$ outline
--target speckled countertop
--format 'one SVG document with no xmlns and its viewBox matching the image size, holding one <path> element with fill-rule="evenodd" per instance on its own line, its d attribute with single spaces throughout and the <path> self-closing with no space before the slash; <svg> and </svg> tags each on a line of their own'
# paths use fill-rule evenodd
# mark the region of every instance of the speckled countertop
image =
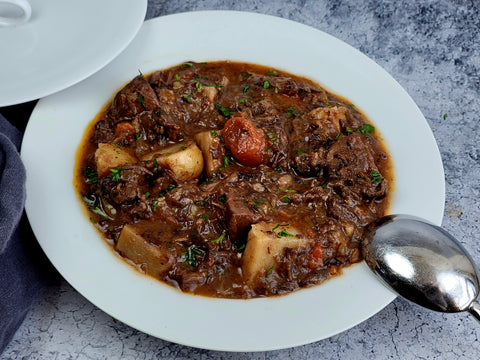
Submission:
<svg viewBox="0 0 480 360">
<path fill-rule="evenodd" d="M 276 1 L 256 0 L 190 0 L 184 1 L 150 0 L 146 18 L 193 10 L 230 9 L 263 13 L 298 21 L 324 31 L 348 43 L 363 52 L 387 70 L 407 91 L 418 105 L 430 125 L 437 140 L 444 163 L 446 180 L 446 208 L 443 224 L 446 229 L 456 235 L 470 252 L 476 263 L 480 265 L 480 206 L 480 122 L 478 118 L 480 111 L 480 3 L 475 1 L 367 1 L 287 0 Z M 370 319 L 347 331 L 331 338 L 308 345 L 284 350 L 256 353 L 232 353 L 201 350 L 170 343 L 144 334 L 117 321 L 95 307 L 63 281 L 63 279 L 50 286 L 29 314 L 0 359 L 255 359 L 480 359 L 480 325 L 466 314 L 447 315 L 428 311 L 398 299 Z"/>
</svg>

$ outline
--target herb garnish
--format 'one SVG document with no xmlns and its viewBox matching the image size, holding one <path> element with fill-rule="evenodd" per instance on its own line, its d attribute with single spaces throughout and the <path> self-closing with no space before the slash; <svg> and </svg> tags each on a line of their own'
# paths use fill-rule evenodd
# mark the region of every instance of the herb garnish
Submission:
<svg viewBox="0 0 480 360">
<path fill-rule="evenodd" d="M 192 100 L 189 94 L 185 93 L 181 95 L 184 100 L 189 103 L 193 102 L 192 101 Z"/>
<path fill-rule="evenodd" d="M 217 238 L 213 240 L 211 240 L 211 243 L 216 244 L 220 243 L 225 237 L 226 236 L 226 232 L 224 230 L 221 235 Z"/>
<path fill-rule="evenodd" d="M 383 181 L 384 179 L 379 172 L 376 171 L 372 171 L 370 175 L 370 179 L 372 184 L 377 184 Z"/>
<path fill-rule="evenodd" d="M 144 109 L 145 111 L 146 109 L 146 108 L 144 104 L 144 96 L 140 94 L 138 94 L 138 100 Z"/>
<path fill-rule="evenodd" d="M 168 185 L 166 189 L 162 189 L 159 193 L 158 197 L 162 197 L 166 195 L 167 193 L 171 191 L 177 187 L 177 185 L 173 184 L 169 184 L 171 185 Z"/>
<path fill-rule="evenodd" d="M 98 181 L 98 175 L 96 171 L 92 168 L 89 166 L 87 166 L 83 171 L 84 175 L 87 177 L 87 181 L 91 183 L 92 184 L 96 184 Z"/>
<path fill-rule="evenodd" d="M 191 62 L 186 62 L 181 64 L 181 68 L 185 69 L 186 68 L 193 67 L 193 63 Z"/>
<path fill-rule="evenodd" d="M 277 189 L 281 192 L 290 193 L 296 193 L 297 191 L 293 189 L 278 188 L 280 189 Z"/>
<path fill-rule="evenodd" d="M 218 199 L 220 202 L 225 203 L 226 201 L 226 194 L 224 193 L 225 194 L 221 194 Z"/>
<path fill-rule="evenodd" d="M 248 85 L 242 85 L 242 91 L 244 94 L 249 90 L 250 86 Z"/>
<path fill-rule="evenodd" d="M 110 168 L 111 176 L 112 181 L 118 181 L 121 173 L 123 171 L 124 167 L 122 165 L 122 167 L 111 169 Z"/>
<path fill-rule="evenodd" d="M 283 231 L 280 231 L 277 235 L 277 237 L 283 237 L 290 236 L 294 236 L 294 235 L 288 232 L 284 229 L 281 230 Z"/>
<path fill-rule="evenodd" d="M 217 103 L 216 106 L 220 114 L 226 117 L 228 117 L 232 114 L 233 110 L 227 107 L 222 106 L 221 104 Z"/>
<path fill-rule="evenodd" d="M 291 199 L 286 195 L 285 195 L 281 198 L 282 202 L 286 203 L 290 203 L 291 201 Z"/>
<path fill-rule="evenodd" d="M 279 139 L 278 135 L 274 132 L 267 132 L 266 134 L 271 142 L 276 143 L 278 143 L 280 139 Z"/>
<path fill-rule="evenodd" d="M 197 255 L 203 255 L 204 251 L 196 246 L 197 245 L 192 245 L 185 251 L 181 253 L 181 257 L 182 261 L 195 268 L 198 264 Z"/>
<path fill-rule="evenodd" d="M 293 107 L 290 107 L 286 110 L 288 111 L 288 115 L 291 116 L 299 117 L 302 116 L 302 115 L 296 112 Z"/>
<path fill-rule="evenodd" d="M 364 134 L 369 134 L 374 132 L 375 130 L 374 126 L 365 123 L 361 129 L 360 130 L 361 133 Z"/>
<path fill-rule="evenodd" d="M 219 136 L 218 135 L 218 132 L 217 134 L 216 130 L 212 129 L 210 132 L 211 135 L 215 137 Z"/>
<path fill-rule="evenodd" d="M 268 80 L 265 80 L 263 84 L 263 88 L 266 89 L 268 89 L 270 86 L 270 84 Z"/>
</svg>

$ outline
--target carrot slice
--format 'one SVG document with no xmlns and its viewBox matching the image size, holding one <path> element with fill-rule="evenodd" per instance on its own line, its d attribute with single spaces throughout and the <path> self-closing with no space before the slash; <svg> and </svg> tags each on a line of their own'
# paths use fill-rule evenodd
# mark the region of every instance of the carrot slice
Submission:
<svg viewBox="0 0 480 360">
<path fill-rule="evenodd" d="M 246 119 L 240 114 L 236 114 L 226 122 L 223 132 L 223 135 L 226 147 L 231 151 L 233 155 L 241 164 L 252 167 L 265 163 L 267 143 L 264 132 L 256 127 L 252 122 Z"/>
</svg>

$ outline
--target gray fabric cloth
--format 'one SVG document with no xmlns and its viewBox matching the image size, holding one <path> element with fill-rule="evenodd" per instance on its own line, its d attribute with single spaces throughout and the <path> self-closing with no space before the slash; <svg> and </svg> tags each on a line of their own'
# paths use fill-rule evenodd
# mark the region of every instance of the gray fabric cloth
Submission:
<svg viewBox="0 0 480 360">
<path fill-rule="evenodd" d="M 52 267 L 41 250 L 32 232 L 24 214 L 26 172 L 18 153 L 23 135 L 0 114 L 0 354 L 1 354 L 21 324 L 30 308 L 46 284 L 52 273 Z"/>
</svg>

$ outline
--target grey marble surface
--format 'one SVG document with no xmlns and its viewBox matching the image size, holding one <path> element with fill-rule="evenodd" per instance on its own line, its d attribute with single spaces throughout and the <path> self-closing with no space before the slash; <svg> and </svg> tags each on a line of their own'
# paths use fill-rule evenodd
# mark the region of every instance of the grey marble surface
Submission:
<svg viewBox="0 0 480 360">
<path fill-rule="evenodd" d="M 324 31 L 348 43 L 363 52 L 382 66 L 405 88 L 418 105 L 433 130 L 444 162 L 446 181 L 446 208 L 443 224 L 446 229 L 456 235 L 471 253 L 475 261 L 480 265 L 480 208 L 480 122 L 478 116 L 480 112 L 480 4 L 475 1 L 364 1 L 290 0 L 286 1 L 246 0 L 189 0 L 185 1 L 151 0 L 148 7 L 147 18 L 180 12 L 213 9 L 231 9 L 263 13 L 298 21 Z M 91 304 L 63 281 L 51 285 L 29 314 L 0 359 L 249 359 L 480 359 L 480 325 L 466 314 L 449 315 L 430 312 L 398 299 L 370 319 L 343 333 L 316 343 L 284 350 L 256 353 L 232 353 L 201 350 L 177 345 L 146 335 L 115 320 Z M 420 178 L 418 186 L 428 186 Z"/>
</svg>

